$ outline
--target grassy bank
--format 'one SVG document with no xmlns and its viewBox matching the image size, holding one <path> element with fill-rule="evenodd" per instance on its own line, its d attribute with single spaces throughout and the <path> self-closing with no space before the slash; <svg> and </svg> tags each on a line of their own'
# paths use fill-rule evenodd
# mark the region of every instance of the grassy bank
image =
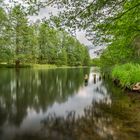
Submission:
<svg viewBox="0 0 140 140">
<path fill-rule="evenodd" d="M 43 69 L 48 68 L 56 68 L 57 66 L 56 65 L 42 64 L 21 64 L 20 63 L 19 68 L 45 68 Z M 0 68 L 15 68 L 15 64 L 11 64 L 1 63 L 0 66 Z"/>
<path fill-rule="evenodd" d="M 111 74 L 111 78 L 115 81 L 117 81 L 117 82 L 121 87 L 125 87 L 131 89 L 132 89 L 132 86 L 137 83 L 140 82 L 140 65 L 138 64 L 129 63 L 121 65 L 116 65 L 112 70 Z"/>
<path fill-rule="evenodd" d="M 89 67 L 87 66 L 67 66 L 65 65 L 59 66 L 51 64 L 21 64 L 20 63 L 19 68 L 29 68 L 42 69 L 57 68 L 78 68 Z M 15 68 L 15 64 L 11 64 L 1 63 L 0 66 L 0 68 Z"/>
</svg>

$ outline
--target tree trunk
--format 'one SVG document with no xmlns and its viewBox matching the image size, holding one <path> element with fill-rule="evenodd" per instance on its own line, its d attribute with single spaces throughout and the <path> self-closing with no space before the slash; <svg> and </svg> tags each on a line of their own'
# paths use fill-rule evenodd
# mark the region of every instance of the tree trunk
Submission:
<svg viewBox="0 0 140 140">
<path fill-rule="evenodd" d="M 17 59 L 15 62 L 15 67 L 18 68 L 19 68 L 20 64 L 20 60 Z"/>
</svg>

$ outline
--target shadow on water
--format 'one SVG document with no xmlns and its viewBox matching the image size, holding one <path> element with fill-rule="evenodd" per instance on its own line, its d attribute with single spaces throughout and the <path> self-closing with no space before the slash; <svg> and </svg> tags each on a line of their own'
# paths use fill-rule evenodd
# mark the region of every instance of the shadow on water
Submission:
<svg viewBox="0 0 140 140">
<path fill-rule="evenodd" d="M 113 85 L 109 79 L 103 80 L 98 70 L 94 68 L 90 69 L 70 69 L 34 70 L 28 69 L 19 71 L 9 70 L 0 70 L 0 140 L 70 140 L 122 140 L 136 140 L 140 138 L 140 94 L 135 95 L 131 93 L 126 93 Z M 88 74 L 88 79 L 85 84 L 84 74 Z"/>
</svg>

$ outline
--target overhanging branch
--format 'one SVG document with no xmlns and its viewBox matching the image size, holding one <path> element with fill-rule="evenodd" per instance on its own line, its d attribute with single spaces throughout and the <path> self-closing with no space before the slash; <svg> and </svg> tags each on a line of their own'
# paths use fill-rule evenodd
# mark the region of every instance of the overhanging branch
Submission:
<svg viewBox="0 0 140 140">
<path fill-rule="evenodd" d="M 113 19 L 112 20 L 109 24 L 118 19 L 125 15 L 125 14 L 139 6 L 140 6 L 140 3 L 138 3 L 138 4 L 128 9 L 122 13 L 122 14 L 117 17 Z"/>
</svg>

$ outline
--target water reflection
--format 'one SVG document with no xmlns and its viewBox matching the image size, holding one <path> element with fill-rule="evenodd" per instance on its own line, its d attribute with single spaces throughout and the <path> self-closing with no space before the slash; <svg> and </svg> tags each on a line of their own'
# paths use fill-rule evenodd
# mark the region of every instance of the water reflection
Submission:
<svg viewBox="0 0 140 140">
<path fill-rule="evenodd" d="M 0 140 L 30 140 L 34 139 L 39 140 L 52 139 L 63 140 L 71 139 L 75 140 L 96 139 L 117 139 L 121 135 L 120 131 L 122 131 L 122 122 L 126 117 L 132 115 L 126 107 L 129 98 L 125 97 L 121 90 L 116 90 L 113 85 L 111 85 L 109 81 L 103 81 L 99 72 L 93 67 L 90 71 L 87 67 L 86 69 L 60 69 L 40 70 L 24 69 L 17 71 L 11 69 L 7 70 L 0 70 L 0 136 Z M 85 74 L 89 75 L 88 76 L 87 84 L 85 87 Z M 128 125 L 126 122 L 125 127 Z M 137 131 L 134 133 L 137 134 Z"/>
</svg>

